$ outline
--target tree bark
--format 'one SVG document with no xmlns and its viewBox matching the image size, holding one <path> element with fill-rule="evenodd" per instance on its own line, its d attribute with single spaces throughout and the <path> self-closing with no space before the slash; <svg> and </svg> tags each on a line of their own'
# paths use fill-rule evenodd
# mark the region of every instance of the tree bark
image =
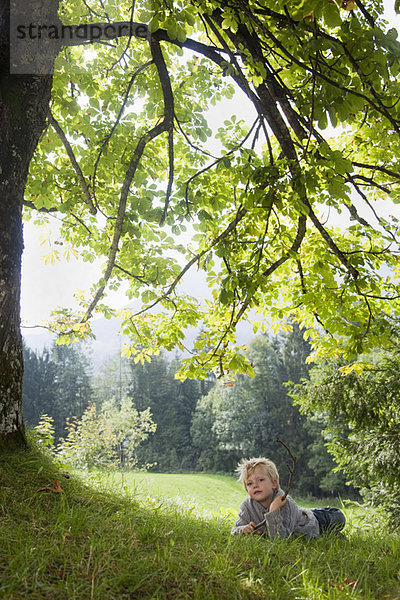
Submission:
<svg viewBox="0 0 400 600">
<path fill-rule="evenodd" d="M 0 0 L 0 448 L 20 446 L 25 443 L 22 415 L 22 379 L 23 373 L 22 340 L 20 325 L 21 260 L 23 248 L 22 205 L 29 165 L 41 134 L 45 128 L 51 94 L 52 75 L 10 75 L 9 30 L 10 1 Z M 58 3 L 48 0 L 45 4 L 42 0 L 41 5 L 46 4 L 49 12 L 49 22 L 56 22 Z"/>
</svg>

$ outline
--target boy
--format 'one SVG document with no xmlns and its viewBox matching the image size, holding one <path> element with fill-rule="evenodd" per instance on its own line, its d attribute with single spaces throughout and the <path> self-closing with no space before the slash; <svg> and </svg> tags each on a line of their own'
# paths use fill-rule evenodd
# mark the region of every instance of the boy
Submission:
<svg viewBox="0 0 400 600">
<path fill-rule="evenodd" d="M 267 458 L 254 458 L 247 460 L 243 459 L 238 465 L 239 479 L 244 485 L 245 489 L 250 496 L 241 503 L 239 517 L 231 531 L 232 534 L 265 534 L 269 537 L 280 536 L 286 538 L 292 535 L 302 535 L 309 538 L 315 538 L 327 531 L 338 531 L 344 528 L 345 520 L 345 515 L 337 508 L 305 509 L 298 506 L 290 496 L 284 497 L 284 493 L 279 487 L 279 475 L 275 464 Z"/>
</svg>

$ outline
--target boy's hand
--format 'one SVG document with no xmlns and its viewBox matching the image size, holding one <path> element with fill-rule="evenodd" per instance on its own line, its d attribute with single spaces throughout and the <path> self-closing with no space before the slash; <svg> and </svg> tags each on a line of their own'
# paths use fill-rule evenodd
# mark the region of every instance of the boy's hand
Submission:
<svg viewBox="0 0 400 600">
<path fill-rule="evenodd" d="M 257 525 L 253 522 L 251 522 L 245 526 L 242 530 L 241 533 L 247 535 L 253 533 L 253 532 L 256 534 L 261 534 L 261 531 L 258 530 L 254 532 L 254 529 L 256 526 Z"/>
<path fill-rule="evenodd" d="M 269 508 L 269 512 L 271 512 L 280 508 L 281 508 L 287 503 L 288 499 L 282 495 L 280 495 L 275 497 L 271 504 Z"/>
</svg>

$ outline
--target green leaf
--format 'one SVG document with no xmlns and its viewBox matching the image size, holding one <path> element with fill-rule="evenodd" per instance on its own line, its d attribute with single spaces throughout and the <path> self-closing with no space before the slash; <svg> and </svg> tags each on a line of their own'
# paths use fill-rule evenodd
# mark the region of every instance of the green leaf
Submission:
<svg viewBox="0 0 400 600">
<path fill-rule="evenodd" d="M 171 16 L 167 20 L 165 24 L 169 38 L 173 40 L 177 39 L 178 29 L 178 25 L 175 18 Z"/>
<path fill-rule="evenodd" d="M 158 30 L 160 25 L 159 19 L 158 18 L 156 14 L 152 17 L 152 18 L 149 24 L 149 29 L 151 33 L 152 33 Z"/>
<path fill-rule="evenodd" d="M 329 106 L 328 108 L 329 116 L 331 123 L 334 128 L 337 127 L 338 123 L 337 115 L 335 110 L 333 106 Z"/>
<path fill-rule="evenodd" d="M 327 125 L 328 127 L 328 123 L 327 114 L 325 110 L 321 115 L 318 120 L 318 124 L 321 129 L 326 129 Z"/>
<path fill-rule="evenodd" d="M 330 1 L 326 3 L 325 2 L 323 10 L 323 14 L 325 21 L 328 26 L 333 28 L 337 27 L 341 25 L 342 21 L 339 9 L 335 1 Z"/>
</svg>

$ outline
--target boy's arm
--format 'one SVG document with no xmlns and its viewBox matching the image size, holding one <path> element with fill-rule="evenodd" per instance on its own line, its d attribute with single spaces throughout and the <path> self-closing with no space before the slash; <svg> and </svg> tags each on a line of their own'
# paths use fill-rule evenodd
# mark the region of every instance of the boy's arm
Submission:
<svg viewBox="0 0 400 600">
<path fill-rule="evenodd" d="M 264 519 L 260 522 L 257 524 L 251 523 L 252 527 L 252 532 L 256 532 L 260 529 L 266 525 L 266 519 L 265 515 L 269 512 L 272 512 L 281 508 L 287 503 L 287 497 L 283 495 L 278 495 L 273 501 L 270 506 L 268 511 L 264 514 Z"/>
<path fill-rule="evenodd" d="M 281 537 L 286 538 L 290 536 L 293 532 L 293 528 L 290 526 L 293 520 L 292 515 L 295 504 L 293 500 L 283 496 L 283 494 L 280 494 L 275 497 L 270 506 L 269 511 L 265 515 L 265 523 L 268 537 L 274 538 L 277 534 Z"/>
<path fill-rule="evenodd" d="M 255 526 L 253 519 L 255 518 L 250 513 L 249 507 L 247 501 L 244 501 L 241 505 L 237 521 L 231 531 L 231 534 L 234 535 L 245 533 L 251 533 Z"/>
<path fill-rule="evenodd" d="M 251 523 L 250 515 L 249 515 L 247 510 L 246 510 L 241 507 L 238 517 L 238 518 L 234 526 L 231 531 L 231 535 L 235 535 L 247 532 L 242 531 Z"/>
<path fill-rule="evenodd" d="M 273 500 L 270 505 L 269 510 L 270 513 L 277 510 L 281 509 L 288 501 L 288 500 L 287 496 L 283 495 L 277 495 Z"/>
</svg>

